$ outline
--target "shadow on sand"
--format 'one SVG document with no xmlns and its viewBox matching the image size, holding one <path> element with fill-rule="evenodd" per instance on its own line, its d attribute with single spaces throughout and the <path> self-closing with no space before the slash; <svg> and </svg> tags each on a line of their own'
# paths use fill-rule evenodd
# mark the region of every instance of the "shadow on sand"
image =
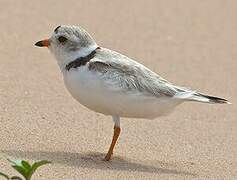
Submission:
<svg viewBox="0 0 237 180">
<path fill-rule="evenodd" d="M 8 150 L 7 150 L 2 150 L 1 152 L 7 155 L 18 158 L 22 158 L 44 160 L 49 160 L 55 163 L 84 168 L 88 168 L 106 170 L 130 171 L 144 172 L 151 173 L 165 174 L 182 175 L 186 176 L 188 175 L 193 176 L 197 175 L 189 172 L 183 171 L 182 171 L 167 167 L 163 167 L 164 163 L 160 162 L 156 163 L 157 165 L 156 166 L 134 162 L 128 161 L 116 156 L 109 162 L 103 161 L 103 156 L 104 158 L 105 154 L 99 153 L 81 153 L 59 152 L 32 151 Z M 167 163 L 165 166 L 168 166 Z M 161 164 L 163 164 L 162 166 L 161 168 Z"/>
</svg>

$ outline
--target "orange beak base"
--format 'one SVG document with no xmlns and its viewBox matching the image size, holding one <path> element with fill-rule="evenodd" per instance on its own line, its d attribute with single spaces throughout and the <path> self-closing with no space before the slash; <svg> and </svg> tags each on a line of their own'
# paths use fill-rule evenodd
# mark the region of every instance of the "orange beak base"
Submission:
<svg viewBox="0 0 237 180">
<path fill-rule="evenodd" d="M 41 47 L 48 47 L 50 45 L 49 40 L 50 39 L 44 39 L 46 40 L 39 41 L 36 43 L 35 44 L 36 46 Z"/>
</svg>

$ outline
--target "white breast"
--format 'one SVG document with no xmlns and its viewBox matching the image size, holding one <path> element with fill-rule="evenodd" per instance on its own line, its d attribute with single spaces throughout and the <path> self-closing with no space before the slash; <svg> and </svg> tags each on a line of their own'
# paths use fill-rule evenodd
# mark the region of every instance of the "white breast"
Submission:
<svg viewBox="0 0 237 180">
<path fill-rule="evenodd" d="M 169 113 L 173 108 L 181 102 L 169 97 L 159 98 L 152 96 L 146 96 L 140 92 L 130 92 L 116 88 L 117 87 L 111 87 L 93 71 L 89 71 L 87 66 L 82 66 L 74 70 L 73 68 L 68 71 L 63 72 L 65 85 L 73 97 L 83 105 L 94 111 L 102 113 L 106 115 L 117 115 L 122 117 L 145 118 L 152 118 Z"/>
</svg>

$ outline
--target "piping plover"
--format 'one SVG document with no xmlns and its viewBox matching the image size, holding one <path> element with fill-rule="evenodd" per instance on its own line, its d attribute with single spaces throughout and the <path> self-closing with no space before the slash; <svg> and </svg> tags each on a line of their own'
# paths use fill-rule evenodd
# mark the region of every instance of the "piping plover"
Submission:
<svg viewBox="0 0 237 180">
<path fill-rule="evenodd" d="M 113 153 L 113 150 L 120 133 L 120 117 L 141 118 L 153 119 L 159 116 L 168 114 L 178 105 L 186 101 L 194 101 L 208 103 L 229 103 L 226 99 L 205 95 L 193 90 L 175 85 L 164 79 L 141 64 L 117 52 L 98 46 L 95 41 L 85 30 L 80 27 L 74 26 L 58 26 L 54 31 L 51 38 L 39 41 L 34 45 L 41 47 L 48 47 L 55 57 L 62 73 L 66 87 L 73 97 L 83 105 L 92 110 L 107 115 L 111 115 L 115 124 L 113 139 L 107 154 L 104 160 L 110 160 Z"/>
</svg>

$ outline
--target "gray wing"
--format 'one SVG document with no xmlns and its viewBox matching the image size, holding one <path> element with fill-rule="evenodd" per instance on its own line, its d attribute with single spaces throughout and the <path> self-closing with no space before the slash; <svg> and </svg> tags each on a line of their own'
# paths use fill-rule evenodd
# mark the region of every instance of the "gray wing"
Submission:
<svg viewBox="0 0 237 180">
<path fill-rule="evenodd" d="M 89 64 L 88 68 L 92 71 L 99 73 L 101 78 L 105 80 L 110 81 L 115 86 L 128 91 L 138 91 L 142 93 L 147 94 L 158 97 L 164 96 L 173 97 L 177 93 L 177 89 L 170 83 L 161 77 L 144 66 L 132 60 L 125 56 L 110 50 L 104 49 L 104 48 L 98 52 L 96 56 Z"/>
</svg>

